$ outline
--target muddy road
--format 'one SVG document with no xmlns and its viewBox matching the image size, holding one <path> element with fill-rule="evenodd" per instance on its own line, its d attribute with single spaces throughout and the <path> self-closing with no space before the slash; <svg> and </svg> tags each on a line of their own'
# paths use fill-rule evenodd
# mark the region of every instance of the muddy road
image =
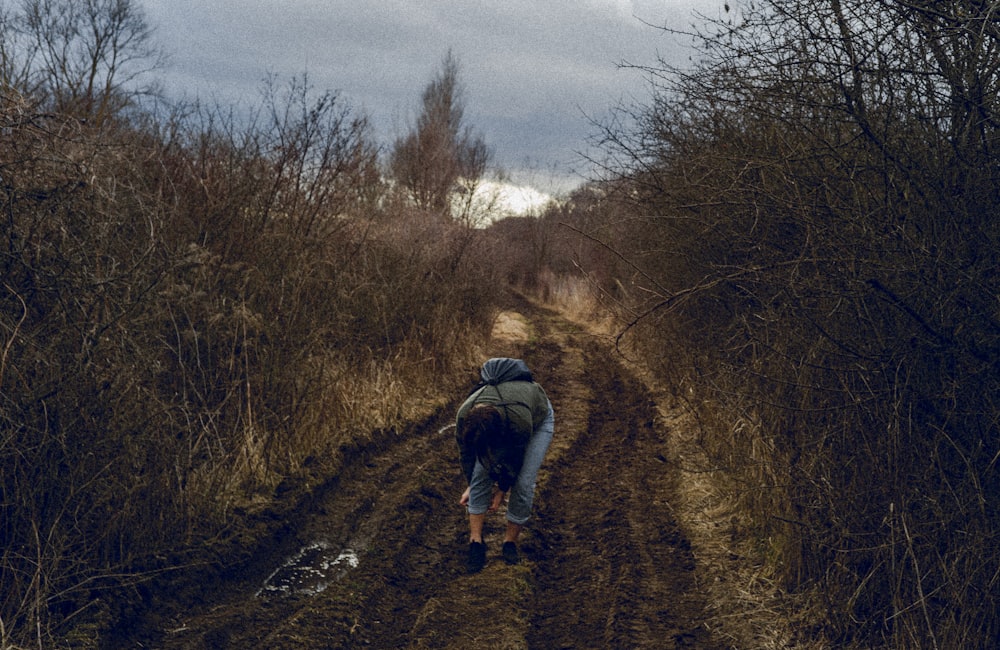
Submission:
<svg viewBox="0 0 1000 650">
<path fill-rule="evenodd" d="M 671 430 L 661 422 L 650 395 L 606 345 L 552 312 L 526 305 L 519 309 L 532 329 L 530 338 L 517 331 L 497 334 L 486 355 L 524 357 L 552 400 L 556 415 L 555 438 L 539 477 L 534 516 L 521 537 L 522 564 L 508 567 L 499 556 L 504 521 L 502 511 L 487 519 L 488 564 L 481 573 L 467 576 L 464 567 L 467 532 L 466 515 L 457 502 L 464 487 L 453 436 L 453 406 L 409 432 L 384 436 L 379 443 L 357 453 L 349 468 L 317 494 L 294 522 L 282 522 L 272 544 L 200 590 L 197 597 L 142 614 L 118 641 L 121 647 L 177 648 L 692 648 L 711 649 L 727 647 L 710 636 L 705 621 L 707 603 L 697 587 L 695 559 L 688 541 L 674 517 L 672 501 L 678 478 L 666 456 Z"/>
</svg>

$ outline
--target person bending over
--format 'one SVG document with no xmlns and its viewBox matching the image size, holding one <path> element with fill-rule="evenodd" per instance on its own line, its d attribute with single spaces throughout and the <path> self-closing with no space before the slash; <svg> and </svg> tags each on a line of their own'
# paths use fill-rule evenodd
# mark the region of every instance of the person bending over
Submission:
<svg viewBox="0 0 1000 650">
<path fill-rule="evenodd" d="M 483 530 L 486 514 L 497 510 L 509 491 L 502 556 L 509 565 L 519 562 L 517 543 L 520 532 L 530 518 L 537 474 L 552 439 L 554 430 L 554 414 L 550 401 L 541 386 L 534 381 L 525 363 L 520 359 L 494 358 L 484 363 L 480 371 L 482 381 L 459 408 L 456 419 L 456 435 L 462 469 L 468 485 L 461 497 L 460 504 L 468 508 L 470 534 L 467 567 L 471 574 L 480 571 L 486 563 L 486 546 L 483 540 Z"/>
</svg>

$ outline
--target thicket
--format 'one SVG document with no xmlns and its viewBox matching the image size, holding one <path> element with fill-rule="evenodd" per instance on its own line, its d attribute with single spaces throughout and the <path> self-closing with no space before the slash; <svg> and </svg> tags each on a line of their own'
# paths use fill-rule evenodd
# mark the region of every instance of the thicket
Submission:
<svg viewBox="0 0 1000 650">
<path fill-rule="evenodd" d="M 312 461 L 411 416 L 414 401 L 434 402 L 436 388 L 468 355 L 472 338 L 489 330 L 496 284 L 475 230 L 427 212 L 386 183 L 368 121 L 334 94 L 314 92 L 305 79 L 266 84 L 258 105 L 238 109 L 145 103 L 116 62 L 147 60 L 145 25 L 132 2 L 24 2 L 24 14 L 3 13 L 3 83 L 0 89 L 0 633 L 0 643 L 47 647 L 71 641 L 91 646 L 120 613 L 129 586 L 189 562 L 200 547 L 238 533 L 242 516 L 270 500 L 280 482 Z M 67 56 L 62 62 L 42 54 L 46 46 Z M 110 49 L 89 39 L 114 34 Z"/>
<path fill-rule="evenodd" d="M 694 36 L 699 58 L 686 70 L 660 63 L 647 68 L 654 92 L 650 103 L 624 109 L 635 129 L 607 128 L 608 179 L 589 189 L 600 197 L 599 210 L 581 208 L 585 238 L 608 255 L 602 275 L 593 274 L 629 323 L 623 335 L 670 380 L 704 423 L 703 440 L 740 504 L 744 549 L 769 577 L 819 623 L 816 634 L 844 647 L 987 648 L 1000 636 L 1000 465 L 1000 266 L 1000 157 L 1000 17 L 995 3 L 906 0 L 764 1 L 735 6 Z M 557 217 L 576 224 L 573 211 Z"/>
</svg>

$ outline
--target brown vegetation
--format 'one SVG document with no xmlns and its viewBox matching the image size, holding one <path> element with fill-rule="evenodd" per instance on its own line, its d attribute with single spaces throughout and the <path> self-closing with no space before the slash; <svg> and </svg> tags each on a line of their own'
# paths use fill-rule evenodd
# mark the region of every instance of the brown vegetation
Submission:
<svg viewBox="0 0 1000 650">
<path fill-rule="evenodd" d="M 636 130 L 605 133 L 621 173 L 596 186 L 602 219 L 595 219 L 592 195 L 560 217 L 589 239 L 608 264 L 587 267 L 627 324 L 620 343 L 652 360 L 699 419 L 704 446 L 727 485 L 743 537 L 740 551 L 761 567 L 756 577 L 813 613 L 822 635 L 839 645 L 904 648 L 985 647 L 998 633 L 998 452 L 997 365 L 1000 358 L 1000 322 L 997 315 L 998 183 L 996 160 L 1000 26 L 995 7 L 974 2 L 773 2 L 749 5 L 696 36 L 704 59 L 689 71 L 650 66 L 654 101 L 632 112 Z"/>
<path fill-rule="evenodd" d="M 3 254 L 0 258 L 0 567 L 0 646 L 15 641 L 43 647 L 60 638 L 90 638 L 119 616 L 129 587 L 187 562 L 195 548 L 239 535 L 241 518 L 266 503 L 282 481 L 345 445 L 424 412 L 437 400 L 435 379 L 467 364 L 469 343 L 492 324 L 493 276 L 468 228 L 427 217 L 405 197 L 395 197 L 383 183 L 368 123 L 335 95 L 314 92 L 304 79 L 268 87 L 250 120 L 237 120 L 223 108 L 179 107 L 161 115 L 141 112 L 109 58 L 126 59 L 115 50 L 93 51 L 105 79 L 72 80 L 32 66 L 40 59 L 14 47 L 38 34 L 86 40 L 87 30 L 60 30 L 31 14 L 4 16 L 13 36 L 5 42 L 0 141 Z M 70 2 L 59 19 L 110 21 L 140 38 L 145 32 L 134 4 L 88 2 L 86 17 Z M 73 40 L 66 52 L 97 46 Z"/>
<path fill-rule="evenodd" d="M 238 119 L 226 107 L 140 105 L 153 87 L 143 75 L 157 58 L 136 5 L 125 2 L 27 2 L 0 15 L 0 235 L 0 646 L 96 645 L 144 585 L 251 535 L 250 522 L 289 489 L 308 492 L 311 477 L 340 470 L 344 452 L 432 412 L 473 360 L 508 286 L 517 286 L 593 320 L 616 315 L 618 344 L 690 419 L 684 431 L 663 442 L 666 458 L 688 460 L 676 509 L 698 557 L 727 560 L 707 589 L 718 609 L 716 636 L 745 647 L 775 645 L 916 648 L 984 647 L 1000 633 L 997 598 L 1000 465 L 997 443 L 1000 346 L 996 153 L 1000 22 L 990 3 L 889 1 L 758 2 L 695 35 L 702 60 L 687 70 L 651 65 L 652 98 L 604 133 L 608 173 L 535 219 L 509 219 L 481 230 L 461 203 L 485 169 L 490 151 L 463 123 L 456 62 L 450 57 L 427 89 L 414 132 L 396 142 L 386 178 L 367 121 L 335 94 L 315 92 L 304 78 L 268 85 L 258 106 Z M 782 633 L 767 641 L 761 621 L 785 621 Z"/>
</svg>

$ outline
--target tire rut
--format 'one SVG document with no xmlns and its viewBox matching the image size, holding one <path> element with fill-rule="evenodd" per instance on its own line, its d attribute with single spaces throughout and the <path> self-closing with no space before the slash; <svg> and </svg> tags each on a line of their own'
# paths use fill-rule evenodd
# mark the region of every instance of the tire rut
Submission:
<svg viewBox="0 0 1000 650">
<path fill-rule="evenodd" d="M 590 344 L 585 351 L 585 375 L 593 386 L 587 429 L 559 461 L 541 495 L 534 558 L 538 568 L 532 621 L 527 641 L 530 648 L 639 647 L 716 648 L 701 623 L 705 607 L 693 597 L 695 561 L 689 545 L 671 513 L 668 499 L 675 479 L 664 460 L 665 433 L 655 426 L 655 407 L 645 389 L 602 347 Z"/>
</svg>

